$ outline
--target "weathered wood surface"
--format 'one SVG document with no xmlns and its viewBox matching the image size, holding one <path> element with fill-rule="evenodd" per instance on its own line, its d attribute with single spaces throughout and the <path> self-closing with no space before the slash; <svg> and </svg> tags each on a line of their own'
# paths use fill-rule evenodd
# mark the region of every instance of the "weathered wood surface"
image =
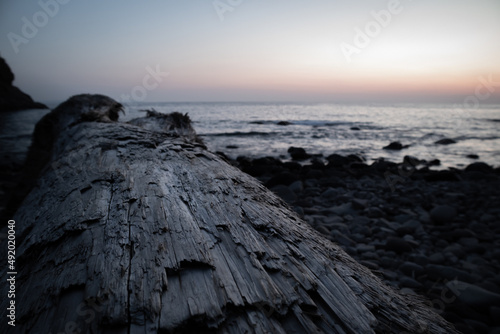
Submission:
<svg viewBox="0 0 500 334">
<path fill-rule="evenodd" d="M 279 199 L 254 179 L 229 165 L 197 143 L 189 125 L 180 130 L 170 121 L 153 114 L 129 124 L 116 122 L 120 106 L 112 100 L 103 97 L 79 96 L 62 105 L 38 127 L 38 138 L 52 132 L 53 137 L 42 145 L 34 144 L 32 157 L 42 157 L 45 164 L 34 187 L 16 213 L 18 249 L 17 333 L 266 333 L 454 333 L 444 320 L 427 309 L 421 301 L 397 294 L 331 242 L 323 238 L 298 217 Z M 3 334 L 10 330 L 3 319 L 0 330 Z M 6 300 L 2 299 L 1 309 L 6 309 Z"/>
</svg>

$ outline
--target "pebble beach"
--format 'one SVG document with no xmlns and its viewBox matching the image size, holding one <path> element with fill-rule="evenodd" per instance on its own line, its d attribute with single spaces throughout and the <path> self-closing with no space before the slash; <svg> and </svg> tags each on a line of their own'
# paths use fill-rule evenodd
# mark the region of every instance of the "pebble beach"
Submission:
<svg viewBox="0 0 500 334">
<path fill-rule="evenodd" d="M 462 169 L 432 170 L 437 161 L 426 162 L 407 155 L 401 163 L 388 162 L 382 159 L 369 164 L 357 155 L 343 156 L 336 154 L 325 156 L 310 154 L 303 149 L 293 147 L 288 150 L 291 158 L 286 161 L 271 157 L 253 159 L 240 156 L 232 160 L 220 153 L 234 165 L 255 177 L 284 200 L 306 221 L 325 237 L 341 246 L 346 252 L 396 289 L 405 294 L 415 294 L 423 296 L 428 304 L 463 333 L 500 333 L 500 191 L 500 169 L 481 162 L 475 162 Z"/>
</svg>

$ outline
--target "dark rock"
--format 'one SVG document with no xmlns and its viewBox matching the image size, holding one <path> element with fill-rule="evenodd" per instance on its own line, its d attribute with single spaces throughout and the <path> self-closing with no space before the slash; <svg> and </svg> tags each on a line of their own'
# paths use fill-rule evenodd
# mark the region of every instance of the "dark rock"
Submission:
<svg viewBox="0 0 500 334">
<path fill-rule="evenodd" d="M 413 233 L 413 230 L 405 226 L 401 226 L 396 229 L 396 233 L 401 237 L 406 235 L 409 234 Z"/>
<path fill-rule="evenodd" d="M 280 173 L 284 168 L 282 162 L 278 159 L 271 157 L 265 157 L 252 160 L 248 158 L 239 156 L 237 159 L 241 169 L 245 172 L 255 177 L 258 177 L 268 173 L 273 173 L 271 174 Z"/>
<path fill-rule="evenodd" d="M 484 323 L 483 322 L 472 319 L 466 319 L 465 321 L 467 325 L 468 325 L 474 329 L 476 333 L 488 333 L 489 331 L 489 327 Z"/>
<path fill-rule="evenodd" d="M 492 172 L 493 170 L 493 168 L 487 164 L 483 162 L 476 162 L 469 165 L 465 168 L 465 171 L 470 172 L 480 172 L 485 173 Z"/>
<path fill-rule="evenodd" d="M 464 247 L 464 248 L 477 246 L 479 242 L 478 239 L 471 237 L 463 237 L 465 238 L 460 238 L 460 240 L 458 240 L 458 243 Z"/>
<path fill-rule="evenodd" d="M 298 206 L 294 206 L 293 209 L 300 217 L 303 217 L 304 215 L 304 211 L 302 207 Z"/>
<path fill-rule="evenodd" d="M 479 159 L 479 156 L 476 154 L 468 154 L 466 157 L 470 159 L 475 159 L 473 160 L 478 159 Z"/>
<path fill-rule="evenodd" d="M 318 181 L 317 179 L 306 179 L 304 182 L 304 184 L 305 188 L 309 188 L 310 189 L 307 189 L 311 191 L 316 190 L 312 188 L 314 188 L 318 189 L 318 192 L 320 192 Z"/>
<path fill-rule="evenodd" d="M 371 270 L 377 270 L 379 269 L 379 265 L 374 262 L 365 260 L 360 260 L 359 263 Z"/>
<path fill-rule="evenodd" d="M 404 262 L 404 263 L 400 265 L 399 270 L 409 277 L 416 277 L 424 273 L 424 267 L 421 266 L 412 262 Z"/>
<path fill-rule="evenodd" d="M 446 259 L 444 255 L 442 253 L 438 252 L 439 253 L 435 253 L 429 256 L 429 262 L 433 263 L 434 264 L 440 264 L 444 263 Z"/>
<path fill-rule="evenodd" d="M 403 276 L 400 280 L 400 284 L 401 286 L 410 288 L 415 289 L 420 289 L 422 286 L 422 284 L 415 280 L 409 277 Z"/>
<path fill-rule="evenodd" d="M 494 222 L 496 219 L 497 218 L 493 215 L 486 213 L 481 216 L 480 221 L 482 223 L 487 223 Z"/>
<path fill-rule="evenodd" d="M 261 166 L 248 165 L 244 165 L 242 166 L 240 161 L 240 168 L 246 173 L 252 176 L 257 177 L 261 176 L 268 172 L 269 169 L 265 166 L 261 165 Z"/>
<path fill-rule="evenodd" d="M 283 167 L 291 171 L 295 172 L 299 172 L 302 168 L 301 164 L 297 162 L 291 161 L 292 162 L 287 162 L 283 163 Z"/>
<path fill-rule="evenodd" d="M 448 138 L 443 138 L 445 139 L 441 139 L 435 142 L 435 144 L 440 145 L 446 145 L 455 144 L 456 142 L 455 140 Z"/>
<path fill-rule="evenodd" d="M 3 58 L 0 57 L 0 83 L 12 84 L 15 78 L 15 77 L 13 73 L 8 65 Z"/>
<path fill-rule="evenodd" d="M 453 323 L 453 324 L 462 322 L 462 318 L 456 314 L 455 313 L 447 312 L 446 311 L 441 314 L 443 318 L 447 320 L 448 322 Z"/>
<path fill-rule="evenodd" d="M 372 245 L 362 244 L 358 244 L 356 247 L 357 251 L 360 253 L 372 252 L 375 251 L 375 247 Z"/>
<path fill-rule="evenodd" d="M 457 214 L 457 213 L 456 209 L 448 205 L 441 205 L 433 208 L 430 212 L 430 217 L 432 221 L 436 224 L 444 224 L 451 223 L 455 218 Z"/>
<path fill-rule="evenodd" d="M 357 210 L 363 210 L 368 206 L 368 202 L 367 200 L 357 199 L 356 198 L 351 201 L 351 203 L 353 208 Z"/>
<path fill-rule="evenodd" d="M 285 121 L 279 121 L 279 122 L 275 124 L 282 126 L 287 126 L 292 124 L 291 122 Z"/>
<path fill-rule="evenodd" d="M 496 324 L 500 324 L 500 305 L 496 305 L 498 306 L 492 306 L 489 308 L 489 312 L 490 318 L 494 320 Z"/>
<path fill-rule="evenodd" d="M 321 197 L 328 199 L 333 199 L 339 196 L 339 191 L 336 189 L 330 187 L 327 189 L 322 193 L 321 192 Z"/>
<path fill-rule="evenodd" d="M 318 225 L 316 228 L 316 230 L 322 234 L 327 236 L 330 235 L 330 230 L 329 232 L 328 228 L 323 225 Z"/>
<path fill-rule="evenodd" d="M 441 293 L 444 292 L 446 296 L 446 300 L 453 303 L 447 305 L 446 309 L 451 312 L 453 312 L 461 317 L 466 321 L 468 319 L 474 319 L 484 323 L 488 322 L 489 318 L 487 314 L 487 310 L 478 310 L 477 308 L 471 307 L 457 300 L 456 296 L 445 286 L 442 289 Z M 454 303 L 451 301 L 457 301 Z"/>
<path fill-rule="evenodd" d="M 299 180 L 299 177 L 295 174 L 293 174 L 289 172 L 284 172 L 274 176 L 266 183 L 266 187 L 270 188 L 277 185 L 285 185 L 287 186 Z"/>
<path fill-rule="evenodd" d="M 354 162 L 350 164 L 349 167 L 352 170 L 360 170 L 367 169 L 369 166 L 367 164 L 360 162 Z"/>
<path fill-rule="evenodd" d="M 403 145 L 399 142 L 391 142 L 390 144 L 384 147 L 383 148 L 383 149 L 388 150 L 401 150 L 405 148 L 409 147 L 409 145 Z"/>
<path fill-rule="evenodd" d="M 336 215 L 343 216 L 350 214 L 352 214 L 354 211 L 352 207 L 351 203 L 346 203 L 341 205 L 329 208 L 330 214 L 332 214 L 332 213 Z"/>
<path fill-rule="evenodd" d="M 453 257 L 454 256 L 458 258 L 464 258 L 465 256 L 464 248 L 459 244 L 453 243 L 455 244 L 452 244 L 443 249 L 443 253 L 449 258 Z"/>
<path fill-rule="evenodd" d="M 379 255 L 376 252 L 372 251 L 368 251 L 363 253 L 363 257 L 364 259 L 377 260 L 379 259 Z"/>
<path fill-rule="evenodd" d="M 406 155 L 408 156 L 404 156 L 403 161 L 404 164 L 410 165 L 414 167 L 419 165 L 423 162 L 421 160 L 415 157 Z"/>
<path fill-rule="evenodd" d="M 307 180 L 308 179 L 319 179 L 323 177 L 324 175 L 322 171 L 317 169 L 312 169 L 308 171 L 307 171 L 305 176 Z"/>
<path fill-rule="evenodd" d="M 493 293 L 500 294 L 500 287 L 490 280 L 486 280 L 476 284 L 477 286 Z M 493 274 L 491 271 L 490 273 L 493 275 Z M 499 320 L 500 322 L 500 317 Z"/>
<path fill-rule="evenodd" d="M 397 281 L 398 277 L 398 274 L 390 270 L 386 270 L 382 269 L 378 271 L 382 274 L 386 281 Z"/>
<path fill-rule="evenodd" d="M 470 274 L 465 271 L 451 267 L 442 265 L 432 264 L 428 264 L 426 268 L 427 275 L 432 279 L 440 281 L 447 280 L 457 280 L 465 282 L 474 282 L 474 277 Z"/>
<path fill-rule="evenodd" d="M 252 159 L 245 156 L 238 156 L 236 159 L 236 161 L 240 164 L 241 168 L 243 166 L 247 166 L 252 165 Z"/>
<path fill-rule="evenodd" d="M 389 170 L 394 170 L 397 176 L 397 172 L 396 169 L 398 165 L 398 164 L 393 162 L 387 161 L 382 158 L 381 158 L 379 159 L 378 159 L 370 165 L 370 168 L 376 171 L 381 172 L 385 172 Z"/>
<path fill-rule="evenodd" d="M 472 328 L 466 324 L 462 323 L 454 323 L 454 325 L 455 329 L 459 331 L 460 333 L 473 334 L 477 334 L 477 332 Z"/>
<path fill-rule="evenodd" d="M 303 182 L 299 180 L 294 182 L 289 185 L 290 190 L 294 191 L 295 193 L 299 193 L 304 190 Z"/>
<path fill-rule="evenodd" d="M 227 145 L 226 148 L 229 149 L 238 149 L 239 147 L 235 145 Z"/>
<path fill-rule="evenodd" d="M 371 207 L 367 209 L 366 214 L 369 218 L 378 218 L 385 217 L 386 213 L 379 208 L 377 207 Z"/>
<path fill-rule="evenodd" d="M 278 185 L 269 189 L 272 191 L 286 202 L 291 203 L 295 202 L 297 199 L 297 195 L 286 186 L 282 185 Z"/>
<path fill-rule="evenodd" d="M 353 127 L 349 128 L 354 131 L 360 131 L 361 129 L 360 128 L 355 126 L 356 127 Z"/>
<path fill-rule="evenodd" d="M 3 58 L 0 57 L 0 111 L 14 111 L 28 109 L 49 109 L 46 105 L 36 102 L 28 95 L 23 92 L 18 88 L 12 85 L 14 80 L 14 75 L 8 65 Z"/>
<path fill-rule="evenodd" d="M 492 258 L 497 260 L 500 261 L 500 249 L 495 249 L 497 250 L 493 250 L 491 254 L 491 256 Z"/>
<path fill-rule="evenodd" d="M 310 155 L 306 153 L 305 149 L 301 148 L 294 147 L 290 147 L 288 150 L 288 152 L 294 161 L 295 160 L 303 160 L 307 159 L 311 157 Z"/>
<path fill-rule="evenodd" d="M 355 162 L 362 163 L 366 160 L 364 158 L 354 154 L 351 154 L 346 157 L 350 162 Z"/>
<path fill-rule="evenodd" d="M 326 216 L 323 225 L 329 229 L 331 231 L 335 230 L 341 232 L 341 233 L 349 235 L 349 230 L 347 226 L 340 221 L 336 221 L 328 220 L 328 222 Z"/>
<path fill-rule="evenodd" d="M 443 170 L 441 171 L 428 171 L 426 175 L 424 177 L 425 180 L 429 182 L 439 182 L 454 181 L 458 181 L 462 180 L 460 178 L 455 171 L 447 170 Z"/>
<path fill-rule="evenodd" d="M 383 256 L 382 258 L 381 256 L 379 263 L 380 261 L 381 266 L 388 268 L 397 268 L 399 265 L 399 261 L 393 257 Z"/>
<path fill-rule="evenodd" d="M 400 235 L 412 234 L 413 233 L 420 227 L 421 227 L 421 223 L 417 220 L 413 219 L 411 220 L 409 220 L 406 222 L 401 226 L 396 229 L 396 232 Z"/>
<path fill-rule="evenodd" d="M 497 328 L 491 328 L 488 332 L 488 334 L 500 334 L 500 327 L 495 327 Z"/>
<path fill-rule="evenodd" d="M 355 244 L 355 242 L 351 239 L 340 232 L 335 230 L 331 231 L 331 236 L 334 241 L 340 245 L 345 246 L 354 246 Z"/>
<path fill-rule="evenodd" d="M 296 202 L 295 204 L 302 207 L 303 208 L 311 208 L 313 205 L 312 200 L 309 196 L 308 198 L 299 198 Z M 305 212 L 305 209 L 304 210 Z"/>
<path fill-rule="evenodd" d="M 329 163 L 328 164 L 329 167 L 341 167 L 348 164 L 350 162 L 348 158 L 340 155 L 338 154 L 332 154 L 326 158 Z"/>
<path fill-rule="evenodd" d="M 392 237 L 388 238 L 385 245 L 385 249 L 389 251 L 393 251 L 399 254 L 411 251 L 412 249 L 411 245 L 403 239 L 396 237 Z"/>
<path fill-rule="evenodd" d="M 472 231 L 465 229 L 454 229 L 454 230 L 450 232 L 451 237 L 456 240 L 457 239 L 463 238 L 474 237 L 474 233 Z"/>
<path fill-rule="evenodd" d="M 484 289 L 475 285 L 464 282 L 454 280 L 446 283 L 446 285 L 455 295 L 459 300 L 468 305 L 474 307 L 495 306 L 500 305 L 500 295 Z"/>
<path fill-rule="evenodd" d="M 418 248 L 420 246 L 420 242 L 416 240 L 412 239 L 413 238 L 409 235 L 406 235 L 403 239 L 407 242 L 409 243 L 412 248 Z"/>
<path fill-rule="evenodd" d="M 441 165 L 441 161 L 438 159 L 434 159 L 430 161 L 427 164 L 427 166 L 439 166 Z"/>
<path fill-rule="evenodd" d="M 416 264 L 423 266 L 427 265 L 429 262 L 429 261 L 428 257 L 422 254 L 411 254 L 409 257 L 410 260 Z"/>
<path fill-rule="evenodd" d="M 259 158 L 255 159 L 252 161 L 253 165 L 257 165 L 272 166 L 280 165 L 282 164 L 280 160 L 273 157 L 261 157 L 263 158 Z"/>
<path fill-rule="evenodd" d="M 363 226 L 370 224 L 371 220 L 367 217 L 363 216 L 358 216 L 354 218 L 351 223 L 354 225 Z"/>
<path fill-rule="evenodd" d="M 311 159 L 311 168 L 318 169 L 324 169 L 325 165 L 325 163 L 323 159 L 319 157 L 315 157 Z"/>
</svg>

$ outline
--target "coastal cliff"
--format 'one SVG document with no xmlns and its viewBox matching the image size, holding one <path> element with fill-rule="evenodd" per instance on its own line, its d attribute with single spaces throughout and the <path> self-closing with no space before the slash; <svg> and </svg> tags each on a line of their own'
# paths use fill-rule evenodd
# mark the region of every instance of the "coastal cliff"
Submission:
<svg viewBox="0 0 500 334">
<path fill-rule="evenodd" d="M 28 95 L 15 86 L 13 85 L 14 75 L 10 68 L 4 59 L 0 57 L 0 111 L 12 111 L 28 109 L 48 109 L 48 107 L 42 103 L 36 102 Z"/>
</svg>

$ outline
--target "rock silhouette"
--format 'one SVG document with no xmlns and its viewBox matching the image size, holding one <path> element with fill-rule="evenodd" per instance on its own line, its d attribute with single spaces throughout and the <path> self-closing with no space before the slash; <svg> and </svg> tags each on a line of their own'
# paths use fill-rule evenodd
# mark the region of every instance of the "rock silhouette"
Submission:
<svg viewBox="0 0 500 334">
<path fill-rule="evenodd" d="M 4 59 L 0 57 L 0 111 L 12 111 L 28 109 L 49 109 L 46 105 L 36 102 L 28 95 L 12 84 L 15 78 L 15 76 Z"/>
</svg>

